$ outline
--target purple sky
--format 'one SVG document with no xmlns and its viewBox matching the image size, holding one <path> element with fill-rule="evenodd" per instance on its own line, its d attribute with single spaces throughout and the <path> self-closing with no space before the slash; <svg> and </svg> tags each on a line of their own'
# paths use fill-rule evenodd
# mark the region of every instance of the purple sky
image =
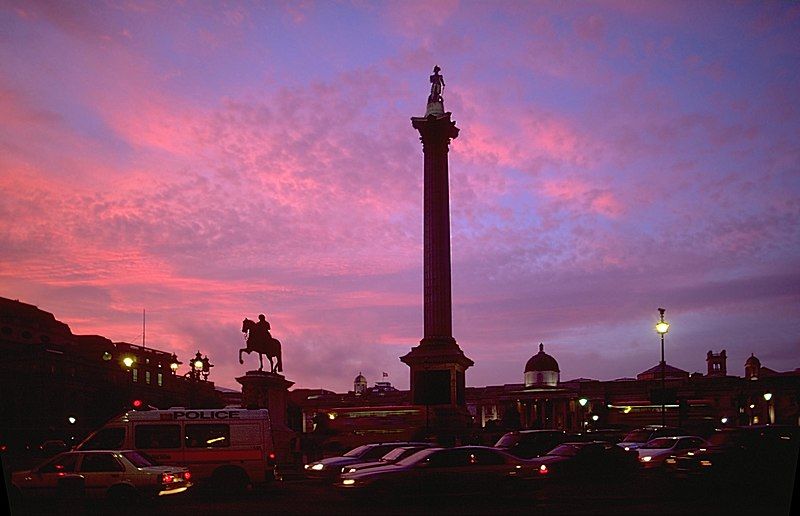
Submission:
<svg viewBox="0 0 800 516">
<path fill-rule="evenodd" d="M 667 361 L 678 368 L 705 372 L 705 352 L 727 349 L 729 372 L 740 375 L 751 351 L 773 370 L 791 370 L 800 366 L 800 94 L 800 4 L 796 2 L 253 2 L 0 2 L 0 295 L 40 306 L 81 334 L 98 333 L 116 341 L 140 342 L 142 308 L 147 310 L 147 345 L 188 357 L 200 348 L 216 365 L 211 378 L 221 386 L 238 387 L 233 378 L 258 365 L 255 355 L 238 365 L 241 321 L 265 312 L 284 348 L 285 375 L 299 387 L 347 390 L 360 370 L 372 384 L 385 370 L 394 386 L 408 388 L 408 368 L 398 360 L 422 337 L 422 151 L 409 117 L 424 114 L 431 67 L 438 63 L 446 80 L 445 104 L 462 130 L 450 151 L 454 337 L 476 365 L 467 372 L 468 386 L 522 382 L 524 364 L 541 343 L 560 363 L 562 379 L 630 377 L 658 363 L 661 347 L 653 329 L 659 305 L 668 309 Z"/>
</svg>

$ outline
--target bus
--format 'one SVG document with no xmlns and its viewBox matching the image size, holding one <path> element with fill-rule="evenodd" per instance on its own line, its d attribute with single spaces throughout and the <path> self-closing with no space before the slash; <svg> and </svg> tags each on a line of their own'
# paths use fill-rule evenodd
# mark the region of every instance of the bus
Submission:
<svg viewBox="0 0 800 516">
<path fill-rule="evenodd" d="M 78 445 L 77 450 L 105 450 L 136 449 L 144 452 L 160 464 L 187 466 L 196 481 L 216 488 L 234 490 L 271 481 L 275 479 L 275 444 L 268 410 L 227 407 L 220 409 L 187 409 L 180 406 L 164 410 L 139 410 L 129 411 L 112 419 Z"/>
</svg>

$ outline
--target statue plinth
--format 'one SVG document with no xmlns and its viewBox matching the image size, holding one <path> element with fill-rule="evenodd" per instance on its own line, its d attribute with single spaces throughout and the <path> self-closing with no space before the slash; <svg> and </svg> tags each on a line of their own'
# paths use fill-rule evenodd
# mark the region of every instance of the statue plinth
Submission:
<svg viewBox="0 0 800 516">
<path fill-rule="evenodd" d="M 269 411 L 275 446 L 277 463 L 286 463 L 291 461 L 291 440 L 295 437 L 295 433 L 287 425 L 287 403 L 288 389 L 295 383 L 285 379 L 283 375 L 276 373 L 261 371 L 247 371 L 245 375 L 237 378 L 237 382 L 242 385 L 242 406 L 248 408 L 265 408 Z"/>
</svg>

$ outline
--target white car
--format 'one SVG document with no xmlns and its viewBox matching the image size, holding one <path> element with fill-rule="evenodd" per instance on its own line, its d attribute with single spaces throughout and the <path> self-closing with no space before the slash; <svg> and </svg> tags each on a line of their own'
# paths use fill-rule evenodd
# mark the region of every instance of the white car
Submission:
<svg viewBox="0 0 800 516">
<path fill-rule="evenodd" d="M 154 497 L 182 493 L 192 486 L 191 473 L 184 467 L 155 465 L 146 455 L 134 450 L 111 451 L 107 450 L 91 451 L 74 451 L 62 453 L 31 470 L 14 472 L 11 477 L 11 501 L 64 497 L 109 498 L 112 502 L 129 503 L 144 497 Z"/>
<path fill-rule="evenodd" d="M 647 442 L 636 450 L 639 455 L 639 461 L 642 466 L 647 469 L 656 468 L 662 466 L 667 458 L 674 455 L 706 447 L 709 444 L 703 438 L 695 436 L 673 436 L 669 437 L 660 437 Z"/>
</svg>

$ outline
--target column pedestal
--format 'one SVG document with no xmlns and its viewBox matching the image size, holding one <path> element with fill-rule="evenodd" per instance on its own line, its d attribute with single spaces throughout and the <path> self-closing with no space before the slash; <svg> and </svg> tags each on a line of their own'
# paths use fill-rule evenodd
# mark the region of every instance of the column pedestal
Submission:
<svg viewBox="0 0 800 516">
<path fill-rule="evenodd" d="M 292 448 L 291 444 L 296 437 L 296 433 L 287 426 L 287 404 L 288 388 L 295 384 L 285 379 L 284 375 L 261 371 L 248 371 L 244 376 L 236 378 L 237 382 L 242 385 L 242 407 L 251 409 L 264 408 L 269 410 L 277 463 L 284 464 L 291 462 L 292 458 Z"/>
</svg>

